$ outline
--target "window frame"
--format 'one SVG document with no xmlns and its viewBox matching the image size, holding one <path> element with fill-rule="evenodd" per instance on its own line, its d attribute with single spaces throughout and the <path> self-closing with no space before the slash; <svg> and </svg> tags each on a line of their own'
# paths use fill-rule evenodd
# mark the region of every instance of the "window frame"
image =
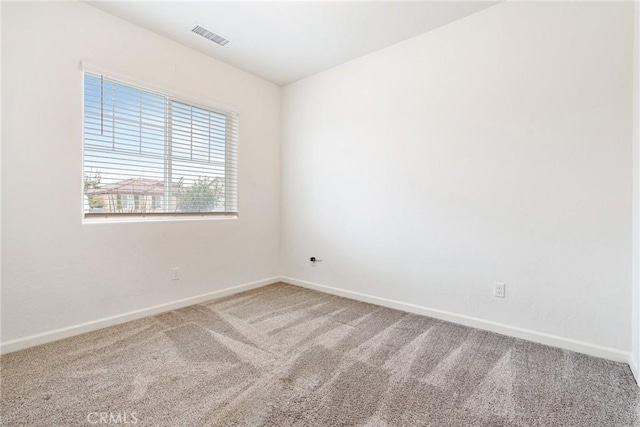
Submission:
<svg viewBox="0 0 640 427">
<path fill-rule="evenodd" d="M 217 102 L 188 93 L 156 85 L 128 75 L 107 69 L 83 60 L 79 63 L 81 86 L 81 114 L 82 118 L 80 130 L 81 152 L 80 160 L 82 176 L 80 180 L 81 195 L 80 204 L 83 224 L 173 221 L 238 219 L 240 210 L 240 197 L 239 193 L 240 179 L 240 156 L 239 152 L 240 140 L 240 110 L 236 107 Z M 167 98 L 168 102 L 174 102 L 185 103 L 189 106 L 227 115 L 235 115 L 236 126 L 235 155 L 236 189 L 235 196 L 236 212 L 148 212 L 142 213 L 124 212 L 115 214 L 111 213 L 85 213 L 84 171 L 85 131 L 85 75 L 87 74 L 101 75 L 108 79 L 146 91 L 154 92 Z"/>
</svg>

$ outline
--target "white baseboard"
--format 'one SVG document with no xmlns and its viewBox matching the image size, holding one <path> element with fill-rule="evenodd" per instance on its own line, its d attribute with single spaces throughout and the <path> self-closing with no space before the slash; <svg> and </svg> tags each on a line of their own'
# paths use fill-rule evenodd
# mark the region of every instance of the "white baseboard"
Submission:
<svg viewBox="0 0 640 427">
<path fill-rule="evenodd" d="M 638 369 L 638 367 L 634 358 L 631 354 L 629 360 L 629 366 L 639 387 L 640 385 L 640 372 Z"/>
<path fill-rule="evenodd" d="M 0 344 L 0 354 L 8 353 L 66 338 L 88 332 L 177 309 L 209 300 L 257 288 L 282 281 L 290 284 L 365 302 L 448 321 L 501 334 L 619 362 L 628 363 L 638 383 L 640 384 L 640 372 L 628 352 L 572 339 L 512 326 L 501 323 L 422 306 L 318 284 L 287 277 L 275 277 L 266 279 L 224 289 L 159 305 L 46 332 L 6 342 Z"/>
<path fill-rule="evenodd" d="M 282 277 L 281 281 L 290 284 L 365 302 L 448 321 L 459 324 L 493 332 L 546 345 L 564 349 L 619 362 L 630 363 L 630 354 L 624 351 L 559 336 L 538 332 L 501 323 L 436 309 L 418 305 L 360 293 L 300 280 L 288 277 Z"/>
<path fill-rule="evenodd" d="M 178 300 L 154 306 L 84 323 L 54 330 L 6 342 L 0 344 L 0 354 L 4 354 L 43 344 L 111 326 L 177 309 L 191 305 L 201 303 L 213 299 L 257 288 L 279 282 L 281 278 L 279 276 L 244 284 L 212 292 Z"/>
</svg>

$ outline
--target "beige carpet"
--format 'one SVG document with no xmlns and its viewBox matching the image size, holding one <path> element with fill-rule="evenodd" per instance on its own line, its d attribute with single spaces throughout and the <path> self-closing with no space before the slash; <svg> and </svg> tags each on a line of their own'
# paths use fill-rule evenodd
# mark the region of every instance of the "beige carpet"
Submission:
<svg viewBox="0 0 640 427">
<path fill-rule="evenodd" d="M 628 366 L 373 305 L 366 304 L 284 284 L 278 284 L 3 356 L 2 360 L 2 426 L 66 426 L 99 425 L 101 415 L 107 421 L 149 426 L 624 426 L 638 425 L 640 394 Z"/>
</svg>

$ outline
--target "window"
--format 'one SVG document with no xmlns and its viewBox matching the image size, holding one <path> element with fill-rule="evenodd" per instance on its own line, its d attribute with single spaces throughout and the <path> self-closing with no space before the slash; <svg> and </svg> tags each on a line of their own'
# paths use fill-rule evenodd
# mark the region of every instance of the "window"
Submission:
<svg viewBox="0 0 640 427">
<path fill-rule="evenodd" d="M 124 211 L 129 212 L 133 212 L 134 210 L 134 195 L 132 194 L 124 194 L 126 195 L 121 195 L 121 206 L 123 210 Z"/>
<path fill-rule="evenodd" d="M 214 215 L 237 215 L 237 157 L 238 113 L 217 110 L 111 79 L 101 75 L 84 72 L 84 124 L 83 159 L 84 181 L 84 217 Z"/>
<path fill-rule="evenodd" d="M 158 196 L 152 196 L 152 200 L 154 209 L 162 209 L 163 203 L 162 196 L 160 195 L 156 195 Z"/>
</svg>

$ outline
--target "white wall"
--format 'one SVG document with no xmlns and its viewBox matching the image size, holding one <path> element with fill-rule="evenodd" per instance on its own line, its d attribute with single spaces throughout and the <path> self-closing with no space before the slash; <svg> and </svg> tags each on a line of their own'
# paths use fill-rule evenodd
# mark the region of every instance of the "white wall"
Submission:
<svg viewBox="0 0 640 427">
<path fill-rule="evenodd" d="M 632 220 L 632 126 L 632 3 L 505 3 L 423 35 L 285 87 L 282 114 L 278 87 L 80 3 L 2 3 L 2 343 L 279 275 L 493 321 L 628 352 L 633 349 L 638 363 L 637 330 L 632 331 L 632 253 Z M 231 220 L 98 225 L 82 225 L 78 197 L 81 175 L 81 58 L 150 83 L 238 107 L 241 111 L 240 172 L 240 219 Z M 507 282 L 507 298 L 501 301 L 491 296 L 493 281 Z M 182 267 L 182 280 L 170 282 L 169 268 Z M 311 254 L 325 259 L 315 268 L 307 263 Z M 283 123 L 282 170 L 280 166 L 280 117 Z M 638 145 L 637 113 L 634 137 Z"/>
<path fill-rule="evenodd" d="M 2 106 L 2 190 L 3 194 L 2 229 L 2 341 L 5 342 L 270 277 L 279 275 L 280 155 L 280 88 L 82 3 L 70 2 L 2 3 Z M 177 222 L 83 225 L 80 211 L 82 168 L 81 156 L 82 76 L 77 64 L 82 58 L 151 84 L 239 108 L 241 114 L 239 219 Z M 170 268 L 181 267 L 182 280 L 170 281 Z"/>
<path fill-rule="evenodd" d="M 627 355 L 631 348 L 632 75 L 633 3 L 531 2 L 506 2 L 444 27 L 287 86 L 283 93 L 282 259 L 284 274 L 295 279 L 428 307 L 606 347 Z M 493 281 L 507 283 L 507 299 L 492 297 Z M 313 268 L 307 259 L 313 255 L 325 260 Z"/>
<path fill-rule="evenodd" d="M 632 276 L 632 333 L 631 340 L 632 346 L 630 364 L 637 381 L 640 384 L 640 343 L 640 2 L 634 0 L 634 45 L 633 92 L 633 184 L 632 188 L 633 194 L 633 219 L 632 239 L 633 243 Z"/>
</svg>

